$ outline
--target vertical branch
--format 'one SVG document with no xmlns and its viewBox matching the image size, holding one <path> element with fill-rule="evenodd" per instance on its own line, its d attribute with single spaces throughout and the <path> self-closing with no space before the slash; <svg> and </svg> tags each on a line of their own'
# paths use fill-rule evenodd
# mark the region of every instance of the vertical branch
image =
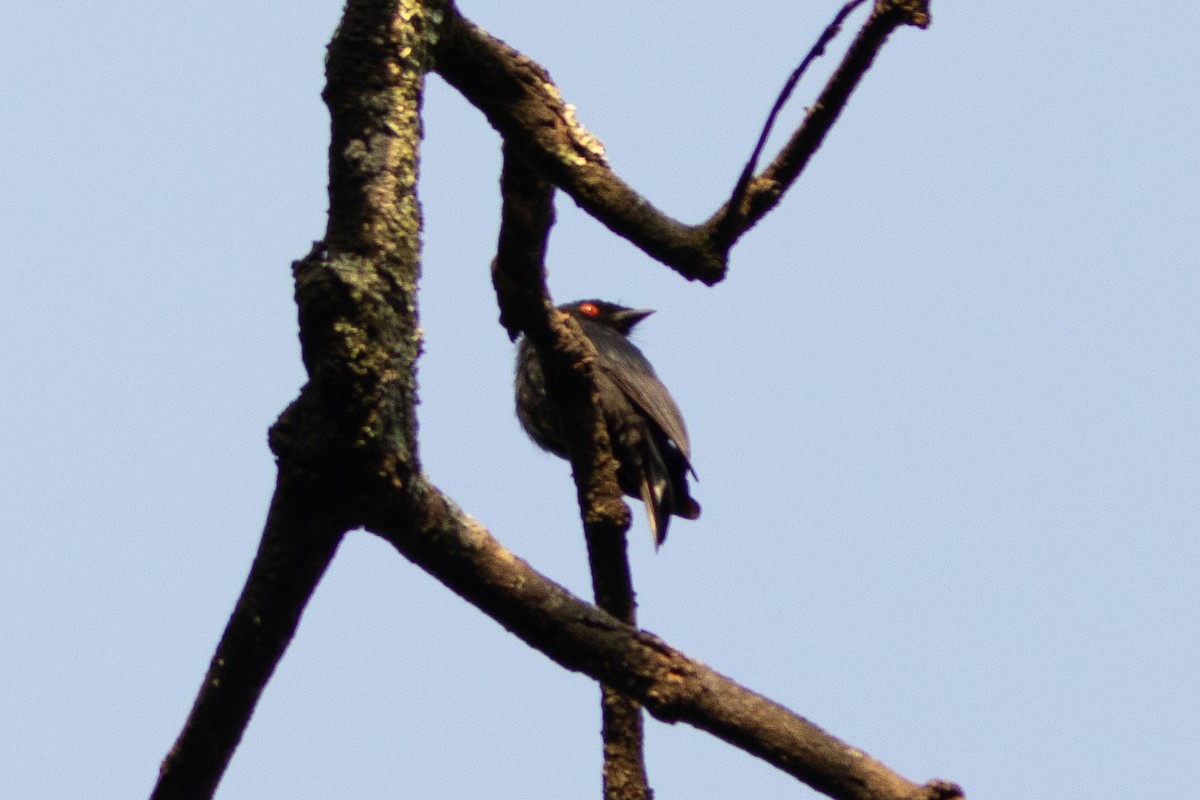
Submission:
<svg viewBox="0 0 1200 800">
<path fill-rule="evenodd" d="M 552 184 L 525 163 L 512 144 L 506 142 L 501 183 L 503 199 L 501 230 L 493 274 L 503 324 L 514 340 L 522 331 L 538 349 L 546 372 L 548 393 L 563 415 L 582 517 L 597 605 L 630 626 L 636 626 L 635 602 L 626 553 L 625 533 L 630 523 L 629 511 L 622 500 L 605 422 L 597 407 L 590 371 L 595 351 L 574 322 L 554 312 L 545 279 L 544 260 L 547 238 L 554 221 Z M 642 715 L 639 703 L 602 684 L 602 732 L 604 752 L 604 795 L 607 800 L 647 800 L 650 796 L 644 763 Z"/>
<path fill-rule="evenodd" d="M 606 800 L 647 800 L 652 796 L 645 767 L 643 714 L 639 703 L 605 684 L 601 684 L 602 716 L 602 734 L 604 750 L 604 796 Z M 596 603 L 602 609 L 633 628 L 637 628 L 636 603 L 627 555 L 627 540 L 624 531 L 613 530 L 611 525 L 584 526 Z"/>
<path fill-rule="evenodd" d="M 325 98 L 331 114 L 330 209 L 326 240 L 294 266 L 302 355 L 310 380 L 271 430 L 271 446 L 278 459 L 278 480 L 259 551 L 182 733 L 162 765 L 154 800 L 211 798 L 245 730 L 257 701 L 295 632 L 302 613 L 345 531 L 361 524 L 371 496 L 409 484 L 418 467 L 415 434 L 415 365 L 420 343 L 415 300 L 419 258 L 420 211 L 415 197 L 421 96 L 428 59 L 426 5 L 414 0 L 350 0 L 329 49 Z"/>
<path fill-rule="evenodd" d="M 442 3 L 417 0 L 350 0 L 327 52 L 327 83 L 323 95 L 331 116 L 329 159 L 329 214 L 322 258 L 309 258 L 297 266 L 296 278 L 303 356 L 313 383 L 344 398 L 345 407 L 330 409 L 335 418 L 350 417 L 355 427 L 349 445 L 360 450 L 350 457 L 356 467 L 364 467 L 363 482 L 381 478 L 393 486 L 405 485 L 419 468 L 416 432 L 416 362 L 421 348 L 416 286 L 420 268 L 422 219 L 417 193 L 422 100 L 430 47 Z"/>
</svg>

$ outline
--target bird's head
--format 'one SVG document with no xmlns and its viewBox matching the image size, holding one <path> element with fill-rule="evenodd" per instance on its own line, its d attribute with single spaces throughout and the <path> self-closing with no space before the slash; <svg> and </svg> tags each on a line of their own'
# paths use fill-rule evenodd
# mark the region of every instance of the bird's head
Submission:
<svg viewBox="0 0 1200 800">
<path fill-rule="evenodd" d="M 560 306 L 559 310 L 569 314 L 577 319 L 600 323 L 616 330 L 626 336 L 634 326 L 654 312 L 654 309 L 633 309 L 596 299 L 578 301 Z"/>
</svg>

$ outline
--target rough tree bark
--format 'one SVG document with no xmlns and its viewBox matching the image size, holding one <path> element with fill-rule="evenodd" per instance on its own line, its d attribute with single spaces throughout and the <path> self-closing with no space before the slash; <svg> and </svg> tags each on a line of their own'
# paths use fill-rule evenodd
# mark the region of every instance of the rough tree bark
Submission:
<svg viewBox="0 0 1200 800">
<path fill-rule="evenodd" d="M 363 526 L 562 667 L 587 674 L 604 686 L 606 796 L 649 797 L 641 751 L 640 704 L 661 721 L 687 722 L 749 752 L 832 797 L 860 800 L 955 798 L 962 791 L 943 780 L 918 786 L 788 710 L 718 674 L 637 627 L 623 544 L 630 513 L 621 498 L 606 431 L 592 398 L 590 345 L 570 319 L 555 312 L 544 282 L 543 255 L 552 224 L 551 195 L 560 188 L 611 229 L 685 277 L 711 284 L 724 278 L 730 247 L 775 205 L 806 164 L 891 32 L 901 25 L 927 26 L 928 6 L 920 0 L 879 0 L 801 126 L 762 172 L 755 172 L 764 136 L 727 202 L 704 223 L 686 226 L 659 211 L 610 170 L 599 142 L 580 126 L 543 68 L 468 22 L 450 0 L 350 0 L 329 49 L 325 97 L 331 116 L 329 220 L 325 236 L 294 268 L 302 353 L 309 380 L 270 431 L 279 474 L 260 549 L 183 730 L 164 761 L 153 798 L 211 798 L 248 722 L 255 704 L 296 630 L 302 612 L 346 532 Z M 417 197 L 421 99 L 425 75 L 435 69 L 483 112 L 505 142 L 502 225 L 493 274 L 503 324 L 511 336 L 526 335 L 543 353 L 559 405 L 572 430 L 571 456 L 593 571 L 597 606 L 576 598 L 509 552 L 427 480 L 421 469 L 415 422 L 415 369 L 421 346 L 417 309 L 421 216 Z M 812 53 L 815 57 L 857 1 L 848 5 Z"/>
</svg>

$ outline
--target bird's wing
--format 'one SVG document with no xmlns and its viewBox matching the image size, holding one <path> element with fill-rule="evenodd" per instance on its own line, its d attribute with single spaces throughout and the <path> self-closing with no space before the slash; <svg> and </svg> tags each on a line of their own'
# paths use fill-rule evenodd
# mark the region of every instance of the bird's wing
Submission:
<svg viewBox="0 0 1200 800">
<path fill-rule="evenodd" d="M 592 341 L 598 353 L 598 366 L 611 381 L 644 413 L 652 420 L 675 445 L 684 458 L 689 471 L 693 471 L 690 462 L 690 445 L 685 425 L 678 407 L 644 355 L 621 334 L 605 326 L 593 323 L 585 326 L 585 332 Z"/>
</svg>

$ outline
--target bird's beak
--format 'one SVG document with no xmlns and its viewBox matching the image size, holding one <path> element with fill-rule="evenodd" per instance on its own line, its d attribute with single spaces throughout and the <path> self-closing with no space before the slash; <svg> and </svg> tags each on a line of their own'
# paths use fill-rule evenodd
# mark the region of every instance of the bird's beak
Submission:
<svg viewBox="0 0 1200 800">
<path fill-rule="evenodd" d="M 655 309 L 628 309 L 617 312 L 613 315 L 616 321 L 627 330 L 655 312 Z"/>
</svg>

